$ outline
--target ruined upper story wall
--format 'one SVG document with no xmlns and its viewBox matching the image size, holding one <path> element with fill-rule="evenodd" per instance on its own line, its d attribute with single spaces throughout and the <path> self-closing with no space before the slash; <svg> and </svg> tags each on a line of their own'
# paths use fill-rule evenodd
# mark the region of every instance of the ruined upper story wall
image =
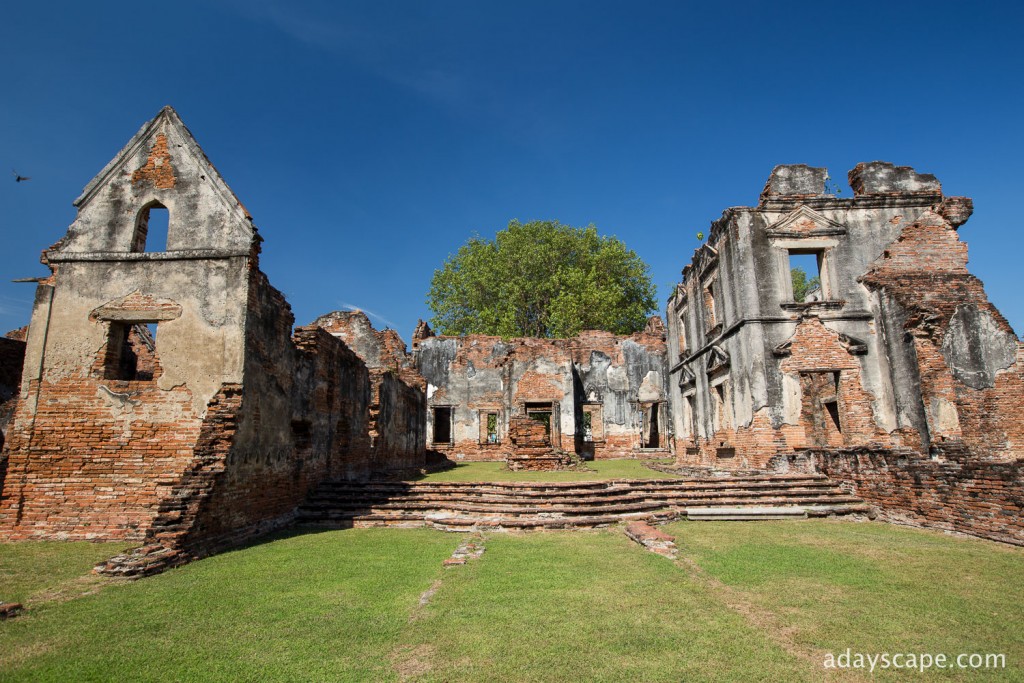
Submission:
<svg viewBox="0 0 1024 683">
<path fill-rule="evenodd" d="M 756 207 L 729 208 L 711 227 L 707 243 L 696 250 L 692 260 L 683 271 L 683 280 L 668 305 L 667 317 L 673 362 L 700 351 L 733 326 L 752 319 L 774 321 L 794 320 L 805 311 L 830 319 L 868 318 L 871 305 L 870 293 L 857 280 L 903 230 L 933 205 L 946 204 L 960 213 L 954 218 L 961 223 L 970 215 L 969 200 L 944 200 L 937 179 L 881 161 L 859 165 L 849 173 L 855 196 L 842 199 L 826 192 L 827 169 L 799 165 L 775 167 Z M 789 260 L 791 252 L 820 254 L 822 301 L 811 305 L 794 302 Z M 769 347 L 781 342 L 780 334 L 792 334 L 792 325 L 764 341 Z"/>
<path fill-rule="evenodd" d="M 156 322 L 156 357 L 161 373 L 153 380 L 160 389 L 183 387 L 191 392 L 194 414 L 201 417 L 208 402 L 224 383 L 241 383 L 243 376 L 244 330 L 248 290 L 247 256 L 224 259 L 146 262 L 69 262 L 61 264 L 52 285 L 42 285 L 29 337 L 24 381 L 39 379 L 55 385 L 68 378 L 91 377 L 101 384 L 104 378 L 95 365 L 111 343 L 113 326 Z"/>
<path fill-rule="evenodd" d="M 865 313 L 871 307 L 868 292 L 857 280 L 904 228 L 931 207 L 944 202 L 939 183 L 933 176 L 883 162 L 860 164 L 849 173 L 855 196 L 840 198 L 826 191 L 827 169 L 799 165 L 775 167 L 757 206 L 729 208 L 711 227 L 707 243 L 695 251 L 693 259 L 683 270 L 683 279 L 668 307 L 668 324 L 678 350 L 679 338 L 685 339 L 685 351 L 696 351 L 713 339 L 716 326 L 723 330 L 747 318 L 781 318 L 804 309 L 794 306 L 789 253 L 820 253 L 823 303 L 810 307 L 827 319 Z M 961 224 L 971 212 L 960 202 Z M 681 326 L 679 317 L 684 311 L 688 318 Z"/>
<path fill-rule="evenodd" d="M 508 338 L 485 335 L 468 335 L 460 337 L 432 336 L 419 340 L 415 351 L 416 367 L 428 383 L 428 396 L 433 403 L 449 402 L 453 405 L 484 402 L 505 403 L 514 407 L 526 402 L 561 400 L 572 394 L 572 366 L 576 358 L 589 360 L 591 348 L 584 339 L 592 339 L 594 349 L 601 348 L 622 362 L 622 352 L 611 333 L 585 332 L 579 337 L 570 339 Z"/>
<path fill-rule="evenodd" d="M 417 368 L 428 383 L 427 392 L 432 403 L 465 406 L 483 403 L 507 406 L 517 410 L 522 403 L 533 401 L 560 401 L 572 392 L 572 355 L 564 340 L 522 338 L 506 339 L 484 335 L 468 335 L 461 337 L 437 336 L 422 340 L 415 353 Z"/>
<path fill-rule="evenodd" d="M 78 213 L 67 234 L 49 253 L 69 256 L 93 253 L 127 253 L 214 250 L 249 253 L 256 231 L 247 212 L 206 157 L 173 109 L 166 107 L 154 119 L 148 122 L 84 190 L 75 203 Z M 140 243 L 140 225 L 147 207 L 165 206 L 169 213 L 167 244 Z"/>
<path fill-rule="evenodd" d="M 658 402 L 666 400 L 667 358 L 664 328 L 660 318 L 655 316 L 652 331 L 636 333 L 627 337 L 603 331 L 585 331 L 568 342 L 580 387 L 580 401 L 590 403 L 603 403 L 605 424 L 630 425 L 637 402 Z"/>
<path fill-rule="evenodd" d="M 925 444 L 941 445 L 945 442 L 965 444 L 972 457 L 1014 459 L 1024 456 L 1024 431 L 1019 398 L 1024 388 L 1024 347 L 1010 325 L 987 298 L 981 281 L 967 271 L 967 246 L 958 239 L 957 228 L 963 213 L 963 200 L 956 198 L 922 214 L 915 222 L 906 226 L 861 279 L 887 313 L 884 320 L 886 352 L 898 372 L 891 377 L 900 407 L 924 418 L 918 420 Z"/>
<path fill-rule="evenodd" d="M 899 410 L 889 379 L 890 369 L 876 321 L 878 302 L 860 279 L 904 229 L 935 206 L 960 224 L 970 216 L 970 200 L 944 197 L 935 177 L 881 161 L 859 165 L 849 173 L 853 197 L 834 196 L 827 187 L 828 170 L 802 165 L 776 167 L 771 174 L 757 206 L 730 208 L 712 225 L 707 243 L 699 248 L 683 272 L 683 279 L 667 308 L 670 365 L 673 369 L 670 391 L 676 404 L 685 406 L 687 395 L 694 408 L 676 411 L 676 433 L 709 441 L 735 441 L 740 432 L 719 439 L 723 422 L 733 430 L 761 428 L 777 438 L 789 427 L 803 427 L 798 389 L 780 368 L 777 350 L 791 342 L 800 321 L 811 316 L 859 350 L 855 360 L 858 386 L 872 407 L 874 424 L 865 423 L 863 439 L 911 425 L 912 411 Z M 795 302 L 792 288 L 790 254 L 814 254 L 820 263 L 821 301 Z M 723 419 L 713 388 L 717 384 L 727 397 Z M 799 442 L 799 434 L 784 443 Z"/>
</svg>

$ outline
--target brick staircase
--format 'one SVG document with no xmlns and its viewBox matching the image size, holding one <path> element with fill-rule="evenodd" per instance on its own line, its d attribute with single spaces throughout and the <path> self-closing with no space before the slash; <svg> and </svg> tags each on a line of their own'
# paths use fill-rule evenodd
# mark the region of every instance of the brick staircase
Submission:
<svg viewBox="0 0 1024 683">
<path fill-rule="evenodd" d="M 377 526 L 417 527 L 428 526 L 451 531 L 490 529 L 548 529 L 597 527 L 638 520 L 657 522 L 691 516 L 695 519 L 745 519 L 820 516 L 869 512 L 870 508 L 861 500 L 845 493 L 833 482 L 822 475 L 801 475 L 750 476 L 723 478 L 565 482 L 330 482 L 323 483 L 298 510 L 298 524 L 339 528 Z"/>
</svg>

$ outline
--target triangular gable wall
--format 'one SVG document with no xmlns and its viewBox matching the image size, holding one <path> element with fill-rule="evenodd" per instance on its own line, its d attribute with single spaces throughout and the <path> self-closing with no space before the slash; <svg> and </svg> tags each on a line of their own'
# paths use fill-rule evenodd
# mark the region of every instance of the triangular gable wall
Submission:
<svg viewBox="0 0 1024 683">
<path fill-rule="evenodd" d="M 132 246 L 140 214 L 148 207 L 161 206 L 169 211 L 168 244 L 147 244 L 145 251 L 159 252 L 202 251 L 226 251 L 234 253 L 248 253 L 256 233 L 249 214 L 221 177 L 174 110 L 168 105 L 144 126 L 86 187 L 74 204 L 78 209 L 78 216 L 55 251 L 59 253 L 125 253 L 140 250 Z"/>
</svg>

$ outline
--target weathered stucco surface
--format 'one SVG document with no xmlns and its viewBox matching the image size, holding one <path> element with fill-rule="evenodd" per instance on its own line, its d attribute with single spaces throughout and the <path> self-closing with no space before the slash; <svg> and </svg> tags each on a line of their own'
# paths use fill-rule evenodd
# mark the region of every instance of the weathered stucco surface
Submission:
<svg viewBox="0 0 1024 683">
<path fill-rule="evenodd" d="M 548 427 L 553 448 L 587 458 L 666 455 L 671 446 L 671 414 L 664 385 L 667 372 L 664 327 L 655 316 L 645 332 L 623 337 L 606 332 L 588 330 L 571 339 L 500 338 L 482 335 L 459 337 L 434 336 L 424 323 L 418 329 L 413 352 L 416 366 L 427 384 L 429 447 L 445 453 L 454 460 L 505 460 L 514 450 L 508 433 L 511 420 L 535 412 L 552 412 Z M 450 414 L 450 433 L 434 423 Z M 488 433 L 488 415 L 496 415 L 496 430 Z M 656 415 L 653 437 L 651 433 L 651 414 Z"/>
</svg>

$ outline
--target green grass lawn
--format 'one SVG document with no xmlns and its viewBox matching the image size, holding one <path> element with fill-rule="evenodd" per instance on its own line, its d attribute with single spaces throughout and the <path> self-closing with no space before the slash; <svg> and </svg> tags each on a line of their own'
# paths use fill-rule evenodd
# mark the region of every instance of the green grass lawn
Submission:
<svg viewBox="0 0 1024 683">
<path fill-rule="evenodd" d="M 670 474 L 659 472 L 645 467 L 642 460 L 624 459 L 587 461 L 585 466 L 591 471 L 518 472 L 508 471 L 505 461 L 495 462 L 479 462 L 461 463 L 451 469 L 426 475 L 419 481 L 444 482 L 488 481 L 593 481 L 624 478 L 633 479 L 664 479 L 677 478 Z M 649 461 L 664 464 L 674 462 L 669 459 Z"/>
<path fill-rule="evenodd" d="M 134 545 L 125 543 L 90 543 L 86 542 L 0 544 L 0 602 L 30 602 L 36 594 L 73 591 L 76 585 L 90 582 L 89 573 L 94 565 Z"/>
<path fill-rule="evenodd" d="M 869 680 L 867 673 L 832 675 L 820 665 L 827 652 L 1004 653 L 1009 666 L 1006 670 L 881 674 L 882 680 L 1022 680 L 1024 676 L 1024 550 L 880 524 L 813 520 L 802 522 L 669 524 L 682 551 L 676 562 L 651 554 L 626 539 L 620 530 L 487 535 L 485 555 L 462 566 L 442 568 L 441 563 L 466 536 L 421 529 L 358 529 L 281 536 L 136 582 L 91 581 L 93 593 L 77 597 L 66 589 L 98 559 L 122 546 L 49 543 L 0 544 L 0 598 L 26 599 L 29 612 L 0 625 L 0 680 L 108 681 L 778 681 Z"/>
</svg>

